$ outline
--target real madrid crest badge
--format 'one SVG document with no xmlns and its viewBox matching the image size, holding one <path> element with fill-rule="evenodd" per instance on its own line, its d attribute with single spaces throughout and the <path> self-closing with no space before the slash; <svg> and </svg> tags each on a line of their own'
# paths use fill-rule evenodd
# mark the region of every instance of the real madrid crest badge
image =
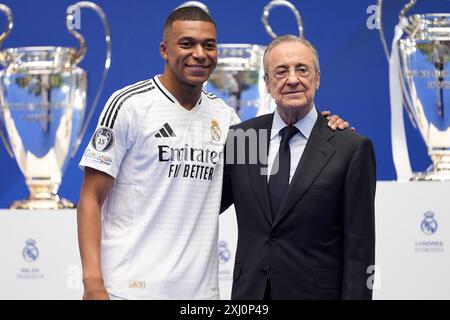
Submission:
<svg viewBox="0 0 450 320">
<path fill-rule="evenodd" d="M 220 141 L 222 136 L 222 133 L 217 120 L 213 119 L 212 121 L 211 119 L 211 136 L 214 141 Z"/>
<path fill-rule="evenodd" d="M 435 215 L 433 212 L 429 211 L 428 211 L 424 213 L 424 218 L 422 222 L 421 223 L 421 228 L 424 233 L 430 235 L 435 233 L 438 228 L 438 226 L 437 222 L 435 218 L 434 219 Z"/>
<path fill-rule="evenodd" d="M 32 262 L 36 260 L 39 256 L 39 250 L 36 245 L 36 241 L 33 239 L 28 239 L 26 242 L 26 246 L 23 250 L 22 252 L 23 258 L 27 261 Z"/>
</svg>

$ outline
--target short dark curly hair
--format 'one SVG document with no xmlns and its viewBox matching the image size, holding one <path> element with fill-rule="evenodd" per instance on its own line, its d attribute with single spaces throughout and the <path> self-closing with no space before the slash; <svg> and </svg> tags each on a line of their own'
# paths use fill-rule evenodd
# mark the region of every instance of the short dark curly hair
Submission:
<svg viewBox="0 0 450 320">
<path fill-rule="evenodd" d="M 172 25 L 176 21 L 202 21 L 212 23 L 216 28 L 216 24 L 210 15 L 202 9 L 198 7 L 192 6 L 182 7 L 175 10 L 168 16 L 165 22 L 164 27 L 164 40 L 166 37 L 166 32 Z"/>
</svg>

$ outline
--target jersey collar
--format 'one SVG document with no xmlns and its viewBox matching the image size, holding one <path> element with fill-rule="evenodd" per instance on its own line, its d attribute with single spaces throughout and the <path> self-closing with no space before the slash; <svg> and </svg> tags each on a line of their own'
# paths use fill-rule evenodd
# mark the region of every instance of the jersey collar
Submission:
<svg viewBox="0 0 450 320">
<path fill-rule="evenodd" d="M 153 80 L 156 86 L 167 99 L 173 103 L 181 106 L 181 105 L 177 99 L 171 94 L 169 90 L 166 89 L 159 79 L 159 77 L 162 75 L 158 75 L 153 77 Z M 202 93 L 199 99 L 192 110 L 194 110 L 197 106 L 201 104 L 203 92 Z"/>
</svg>

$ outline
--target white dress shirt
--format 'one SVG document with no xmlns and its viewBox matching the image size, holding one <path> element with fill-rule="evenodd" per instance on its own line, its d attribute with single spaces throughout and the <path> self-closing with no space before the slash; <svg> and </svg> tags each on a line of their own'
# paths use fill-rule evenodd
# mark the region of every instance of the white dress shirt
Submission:
<svg viewBox="0 0 450 320">
<path fill-rule="evenodd" d="M 293 136 L 289 142 L 291 157 L 289 180 L 290 183 L 300 160 L 318 115 L 316 108 L 314 105 L 310 112 L 304 117 L 294 124 L 300 132 Z M 268 157 L 268 172 L 272 171 L 273 163 L 280 147 L 281 137 L 279 134 L 280 130 L 287 126 L 287 125 L 281 117 L 277 109 L 275 109 L 270 138 Z M 268 182 L 270 178 L 270 175 L 268 175 Z"/>
</svg>

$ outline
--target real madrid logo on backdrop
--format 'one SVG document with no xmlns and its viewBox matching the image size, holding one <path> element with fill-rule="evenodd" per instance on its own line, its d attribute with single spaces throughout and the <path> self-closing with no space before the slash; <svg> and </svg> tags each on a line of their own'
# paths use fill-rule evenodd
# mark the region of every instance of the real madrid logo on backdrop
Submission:
<svg viewBox="0 0 450 320">
<path fill-rule="evenodd" d="M 32 239 L 30 239 L 26 241 L 26 245 L 22 252 L 23 258 L 27 261 L 32 262 L 36 260 L 39 256 L 39 251 L 36 245 L 36 241 Z"/>
<path fill-rule="evenodd" d="M 222 136 L 222 133 L 217 120 L 213 119 L 212 121 L 211 119 L 211 136 L 214 141 L 220 141 Z"/>
<path fill-rule="evenodd" d="M 92 144 L 97 151 L 101 152 L 105 152 L 109 150 L 113 146 L 114 142 L 114 135 L 112 131 L 108 128 L 99 128 L 94 134 L 93 138 L 92 139 Z"/>
<path fill-rule="evenodd" d="M 227 246 L 228 245 L 226 241 L 220 241 L 218 245 L 219 245 L 219 260 L 221 264 L 227 263 L 230 258 L 231 254 L 231 253 Z"/>
<path fill-rule="evenodd" d="M 435 214 L 433 212 L 429 211 L 428 211 L 424 213 L 424 218 L 421 223 L 421 229 L 425 234 L 429 235 L 433 234 L 437 231 L 438 225 L 436 219 L 434 218 Z"/>
</svg>

